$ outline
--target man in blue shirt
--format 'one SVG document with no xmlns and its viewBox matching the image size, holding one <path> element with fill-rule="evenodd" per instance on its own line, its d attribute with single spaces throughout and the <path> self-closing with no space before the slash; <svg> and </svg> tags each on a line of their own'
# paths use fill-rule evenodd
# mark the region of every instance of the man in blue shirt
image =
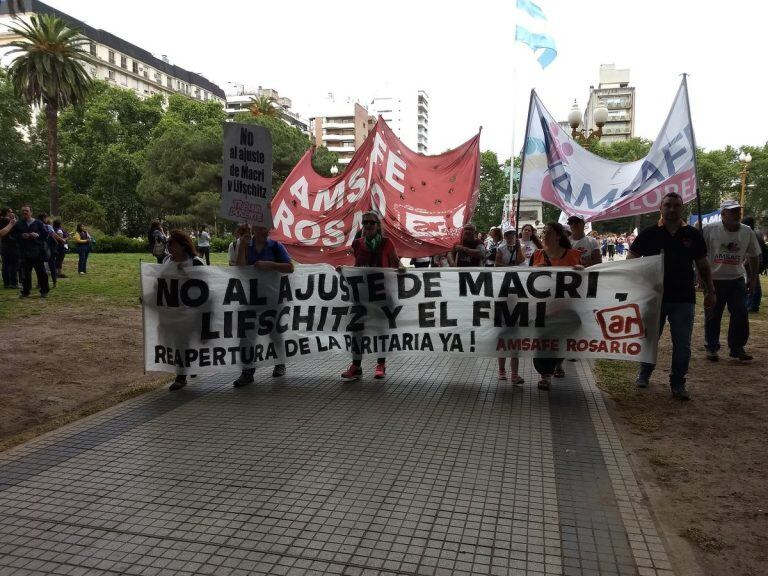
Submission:
<svg viewBox="0 0 768 576">
<path fill-rule="evenodd" d="M 289 255 L 284 245 L 269 238 L 269 228 L 255 226 L 251 231 L 250 226 L 245 225 L 245 229 L 240 238 L 237 245 L 237 266 L 243 266 L 250 265 L 259 270 L 268 271 L 274 271 L 282 273 L 293 273 L 294 267 Z M 232 384 L 236 387 L 241 387 L 253 383 L 255 368 L 243 369 L 239 378 Z M 277 364 L 272 373 L 273 377 L 280 377 L 285 375 L 285 364 Z M 282 347 L 282 336 L 275 331 L 272 335 L 273 342 L 279 351 Z"/>
<path fill-rule="evenodd" d="M 32 217 L 32 207 L 25 204 L 22 208 L 22 217 L 15 225 L 12 232 L 13 237 L 18 243 L 21 258 L 23 275 L 22 280 L 22 289 L 20 297 L 25 298 L 31 294 L 32 270 L 34 269 L 37 276 L 41 297 L 46 298 L 49 291 L 48 275 L 45 269 L 46 253 L 45 249 L 48 233 L 44 224 Z"/>
</svg>

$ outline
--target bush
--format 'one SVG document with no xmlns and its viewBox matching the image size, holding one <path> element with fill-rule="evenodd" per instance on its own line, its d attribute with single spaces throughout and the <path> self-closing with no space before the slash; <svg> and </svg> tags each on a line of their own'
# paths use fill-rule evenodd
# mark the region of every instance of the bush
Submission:
<svg viewBox="0 0 768 576">
<path fill-rule="evenodd" d="M 146 238 L 131 238 L 121 235 L 116 236 L 103 236 L 97 237 L 93 247 L 93 251 L 99 253 L 134 253 L 149 252 L 148 241 Z"/>
<path fill-rule="evenodd" d="M 230 235 L 223 237 L 212 237 L 210 242 L 211 246 L 211 252 L 227 252 L 229 244 L 231 243 L 234 237 Z"/>
</svg>

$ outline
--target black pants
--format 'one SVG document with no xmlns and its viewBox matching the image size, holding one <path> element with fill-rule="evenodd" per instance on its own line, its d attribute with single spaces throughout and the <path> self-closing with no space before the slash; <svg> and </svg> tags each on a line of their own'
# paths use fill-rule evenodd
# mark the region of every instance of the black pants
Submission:
<svg viewBox="0 0 768 576">
<path fill-rule="evenodd" d="M 48 276 L 45 269 L 45 265 L 42 258 L 23 258 L 22 263 L 23 275 L 22 294 L 27 296 L 31 293 L 32 275 L 33 268 L 37 276 L 37 279 L 41 294 L 47 294 L 49 290 Z"/>
<path fill-rule="evenodd" d="M 204 258 L 206 265 L 210 265 L 210 247 L 198 247 L 198 252 L 201 258 Z"/>
<path fill-rule="evenodd" d="M 18 250 L 2 250 L 2 278 L 4 287 L 17 287 L 18 283 L 20 268 L 20 260 Z"/>
<path fill-rule="evenodd" d="M 548 375 L 550 376 L 554 374 L 556 367 L 557 369 L 558 362 L 562 360 L 557 358 L 533 358 L 533 365 L 537 372 L 543 376 Z"/>
</svg>

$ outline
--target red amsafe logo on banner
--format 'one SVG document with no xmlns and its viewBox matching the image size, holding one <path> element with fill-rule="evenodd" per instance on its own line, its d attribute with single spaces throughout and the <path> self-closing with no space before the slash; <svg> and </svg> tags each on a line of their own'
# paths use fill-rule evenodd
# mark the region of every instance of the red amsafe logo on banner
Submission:
<svg viewBox="0 0 768 576">
<path fill-rule="evenodd" d="M 305 263 L 353 264 L 350 246 L 362 226 L 362 214 L 372 208 L 383 215 L 383 231 L 394 243 L 400 257 L 422 257 L 448 251 L 458 241 L 461 229 L 473 212 L 479 190 L 479 134 L 459 147 L 437 156 L 424 156 L 409 150 L 392 132 L 380 116 L 377 123 L 339 178 L 326 178 L 317 174 L 312 167 L 310 151 L 306 153 L 283 184 L 271 203 L 274 226 L 273 238 L 286 244 L 293 259 Z"/>
<path fill-rule="evenodd" d="M 602 330 L 603 336 L 606 340 L 615 340 L 631 338 L 639 338 L 645 336 L 645 330 L 642 319 L 639 306 L 636 304 L 628 304 L 626 305 L 603 309 L 596 312 L 597 320 Z"/>
</svg>

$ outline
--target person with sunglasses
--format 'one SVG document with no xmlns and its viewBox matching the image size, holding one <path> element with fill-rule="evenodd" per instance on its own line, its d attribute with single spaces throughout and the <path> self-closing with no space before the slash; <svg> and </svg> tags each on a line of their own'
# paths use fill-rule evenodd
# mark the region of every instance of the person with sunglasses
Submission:
<svg viewBox="0 0 768 576">
<path fill-rule="evenodd" d="M 368 211 L 362 215 L 362 235 L 353 241 L 352 246 L 356 267 L 369 267 L 392 268 L 400 270 L 404 270 L 397 253 L 393 242 L 382 234 L 381 221 L 377 211 Z M 362 376 L 362 357 L 358 354 L 353 354 L 353 360 L 347 370 L 342 373 L 342 378 L 346 380 L 356 380 Z M 381 379 L 385 377 L 386 368 L 385 363 L 385 358 L 377 358 L 377 363 L 374 374 L 374 379 Z"/>
</svg>

